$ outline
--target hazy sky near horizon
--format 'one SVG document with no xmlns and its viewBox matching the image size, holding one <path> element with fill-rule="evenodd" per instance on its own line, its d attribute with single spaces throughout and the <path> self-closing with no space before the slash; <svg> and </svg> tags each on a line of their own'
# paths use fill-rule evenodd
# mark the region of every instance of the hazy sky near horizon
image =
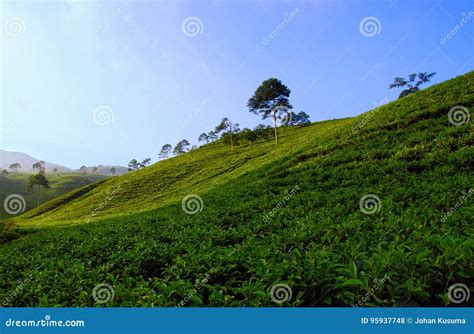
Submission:
<svg viewBox="0 0 474 334">
<path fill-rule="evenodd" d="M 365 1 L 348 0 L 334 1 L 222 1 L 31 1 L 1 1 L 1 21 L 0 52 L 1 72 L 0 149 L 23 152 L 44 160 L 74 168 L 84 165 L 126 165 L 130 159 L 150 157 L 156 162 L 162 144 L 174 144 L 184 138 L 195 144 L 200 133 L 210 131 L 225 115 L 245 127 L 253 127 L 262 122 L 259 117 L 248 112 L 246 105 L 248 99 L 262 81 L 270 77 L 279 77 L 292 91 L 290 99 L 295 111 L 305 110 L 313 121 L 355 116 L 372 108 L 380 102 L 394 100 L 400 91 L 387 89 L 394 77 L 422 71 L 437 72 L 433 84 L 474 70 L 474 7 L 472 1 L 391 0 Z"/>
</svg>

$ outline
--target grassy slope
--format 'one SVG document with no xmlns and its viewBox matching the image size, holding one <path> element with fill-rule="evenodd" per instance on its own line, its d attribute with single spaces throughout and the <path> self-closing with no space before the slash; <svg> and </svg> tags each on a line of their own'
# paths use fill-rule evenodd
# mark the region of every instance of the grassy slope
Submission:
<svg viewBox="0 0 474 334">
<path fill-rule="evenodd" d="M 269 298 L 268 291 L 274 283 L 287 282 L 293 289 L 293 298 L 285 305 L 353 305 L 376 286 L 374 279 L 387 279 L 363 305 L 442 305 L 447 303 L 447 287 L 454 283 L 469 282 L 472 253 L 472 198 L 443 223 L 440 219 L 472 185 L 473 155 L 472 123 L 454 127 L 448 123 L 448 111 L 454 105 L 464 105 L 472 112 L 474 97 L 474 72 L 412 95 L 355 118 L 317 123 L 307 127 L 282 129 L 281 145 L 275 146 L 272 141 L 239 147 L 231 151 L 218 142 L 179 157 L 164 161 L 142 170 L 106 180 L 79 196 L 68 194 L 20 217 L 18 223 L 22 229 L 35 232 L 0 247 L 1 299 L 15 290 L 17 280 L 31 276 L 31 282 L 17 292 L 11 305 L 94 305 L 92 290 L 97 284 L 108 283 L 114 287 L 116 297 L 107 305 L 176 305 L 194 289 L 194 284 L 209 274 L 209 282 L 193 296 L 187 305 L 276 305 Z M 382 205 L 380 211 L 367 216 L 359 210 L 359 199 L 368 193 L 379 195 Z M 181 199 L 188 194 L 199 194 L 204 202 L 203 211 L 193 215 L 183 213 Z M 92 223 L 84 224 L 86 215 L 102 206 Z M 115 189 L 119 189 L 116 195 L 107 197 Z M 352 131 L 362 124 L 360 131 Z"/>
<path fill-rule="evenodd" d="M 75 173 L 59 173 L 49 174 L 45 174 L 50 182 L 50 189 L 41 189 L 40 196 L 40 203 L 43 203 L 73 190 L 98 181 L 104 179 L 104 176 L 96 175 L 87 175 Z M 4 201 L 7 196 L 13 194 L 19 194 L 25 198 L 26 206 L 26 210 L 30 210 L 36 207 L 38 198 L 37 196 L 36 187 L 33 193 L 27 193 L 27 185 L 28 179 L 31 174 L 25 173 L 19 173 L 17 174 L 10 174 L 5 177 L 0 175 L 0 202 L 3 206 Z M 1 208 L 0 213 L 0 219 L 11 218 L 13 217 Z"/>
</svg>

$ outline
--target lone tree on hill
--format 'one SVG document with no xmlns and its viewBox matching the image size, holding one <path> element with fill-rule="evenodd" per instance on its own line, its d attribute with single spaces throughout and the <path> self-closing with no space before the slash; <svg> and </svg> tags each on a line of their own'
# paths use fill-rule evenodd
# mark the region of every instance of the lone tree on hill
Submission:
<svg viewBox="0 0 474 334">
<path fill-rule="evenodd" d="M 262 119 L 266 119 L 269 117 L 273 117 L 274 125 L 275 141 L 278 145 L 277 119 L 284 119 L 283 113 L 287 115 L 286 119 L 290 119 L 288 118 L 292 106 L 289 101 L 289 97 L 291 93 L 290 89 L 279 80 L 275 78 L 271 78 L 264 81 L 257 89 L 254 94 L 249 100 L 247 105 L 250 112 L 261 115 Z"/>
<path fill-rule="evenodd" d="M 144 168 L 150 164 L 151 160 L 150 158 L 145 158 L 140 164 L 139 162 L 140 168 Z"/>
<path fill-rule="evenodd" d="M 19 168 L 20 169 L 21 169 L 21 165 L 18 163 L 13 163 L 9 165 L 9 169 L 13 171 L 11 172 L 17 173 Z"/>
<path fill-rule="evenodd" d="M 223 131 L 223 135 L 227 138 L 229 138 L 230 144 L 231 149 L 233 149 L 235 141 L 235 136 L 238 131 L 240 131 L 238 123 L 233 123 L 233 122 L 229 120 L 230 119 L 226 117 L 219 123 L 221 124 L 217 125 L 214 131 L 217 135 L 218 134 Z"/>
<path fill-rule="evenodd" d="M 115 167 L 111 167 L 110 170 L 111 174 L 114 175 L 115 175 L 116 169 Z"/>
<path fill-rule="evenodd" d="M 87 167 L 84 165 L 80 167 L 80 171 L 85 174 L 87 173 Z"/>
<path fill-rule="evenodd" d="M 174 148 L 173 152 L 175 155 L 179 155 L 187 152 L 187 148 L 190 144 L 188 140 L 184 139 L 182 140 L 176 144 L 175 148 Z"/>
<path fill-rule="evenodd" d="M 136 170 L 140 168 L 140 164 L 136 159 L 132 159 L 128 164 L 128 169 L 129 171 Z"/>
<path fill-rule="evenodd" d="M 209 135 L 205 133 L 201 133 L 198 139 L 199 142 L 202 142 L 209 143 L 210 140 L 210 136 Z"/>
<path fill-rule="evenodd" d="M 437 73 L 435 72 L 430 73 L 426 72 L 423 72 L 418 74 L 414 73 L 410 74 L 407 79 L 400 77 L 396 77 L 391 85 L 390 83 L 389 89 L 401 87 L 408 87 L 400 93 L 399 98 L 401 98 L 413 93 L 419 92 L 419 86 L 430 81 L 432 77 Z M 418 80 L 416 80 L 417 78 L 418 76 Z"/>
<path fill-rule="evenodd" d="M 44 176 L 44 172 L 40 171 L 38 174 L 32 175 L 29 177 L 27 187 L 27 191 L 32 193 L 34 186 L 37 186 L 38 191 L 37 194 L 38 194 L 37 199 L 37 204 L 39 207 L 40 203 L 40 195 L 41 187 L 44 187 L 45 189 L 50 188 L 49 186 L 49 182 L 45 175 Z"/>
<path fill-rule="evenodd" d="M 170 144 L 166 144 L 164 145 L 163 145 L 159 154 L 159 158 L 161 159 L 165 159 L 168 158 L 170 151 L 171 153 L 172 147 Z"/>
<path fill-rule="evenodd" d="M 37 162 L 32 165 L 32 169 L 35 170 L 41 171 L 45 169 L 44 164 L 45 166 L 45 161 L 41 161 L 43 160 Z"/>
</svg>

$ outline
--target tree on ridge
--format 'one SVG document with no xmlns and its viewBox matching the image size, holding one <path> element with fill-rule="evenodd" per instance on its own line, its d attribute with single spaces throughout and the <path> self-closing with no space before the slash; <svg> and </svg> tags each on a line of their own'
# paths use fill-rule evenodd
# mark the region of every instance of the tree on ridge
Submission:
<svg viewBox="0 0 474 334">
<path fill-rule="evenodd" d="M 289 101 L 289 97 L 291 93 L 290 89 L 279 80 L 275 78 L 271 78 L 264 81 L 257 89 L 252 97 L 248 101 L 247 105 L 250 112 L 260 115 L 264 120 L 271 116 L 273 118 L 275 139 L 275 143 L 278 144 L 277 120 L 283 118 L 283 114 L 287 114 L 287 120 L 292 107 Z"/>
</svg>

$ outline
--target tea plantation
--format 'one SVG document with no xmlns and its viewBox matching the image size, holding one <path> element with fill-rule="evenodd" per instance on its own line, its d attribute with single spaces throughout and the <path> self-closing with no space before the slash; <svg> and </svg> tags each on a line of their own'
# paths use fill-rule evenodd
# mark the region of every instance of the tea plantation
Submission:
<svg viewBox="0 0 474 334">
<path fill-rule="evenodd" d="M 454 305 L 448 298 L 448 288 L 457 283 L 472 285 L 473 231 L 474 198 L 472 194 L 474 162 L 473 123 L 466 118 L 472 115 L 474 96 L 474 71 L 387 104 L 354 118 L 314 123 L 308 126 L 280 128 L 280 142 L 277 146 L 272 139 L 230 148 L 219 141 L 142 169 L 70 192 L 4 223 L 2 234 L 10 236 L 0 247 L 0 299 L 4 306 L 378 306 L 431 306 Z M 275 287 L 284 287 L 284 298 L 275 294 Z M 459 119 L 459 110 L 465 119 Z"/>
</svg>

